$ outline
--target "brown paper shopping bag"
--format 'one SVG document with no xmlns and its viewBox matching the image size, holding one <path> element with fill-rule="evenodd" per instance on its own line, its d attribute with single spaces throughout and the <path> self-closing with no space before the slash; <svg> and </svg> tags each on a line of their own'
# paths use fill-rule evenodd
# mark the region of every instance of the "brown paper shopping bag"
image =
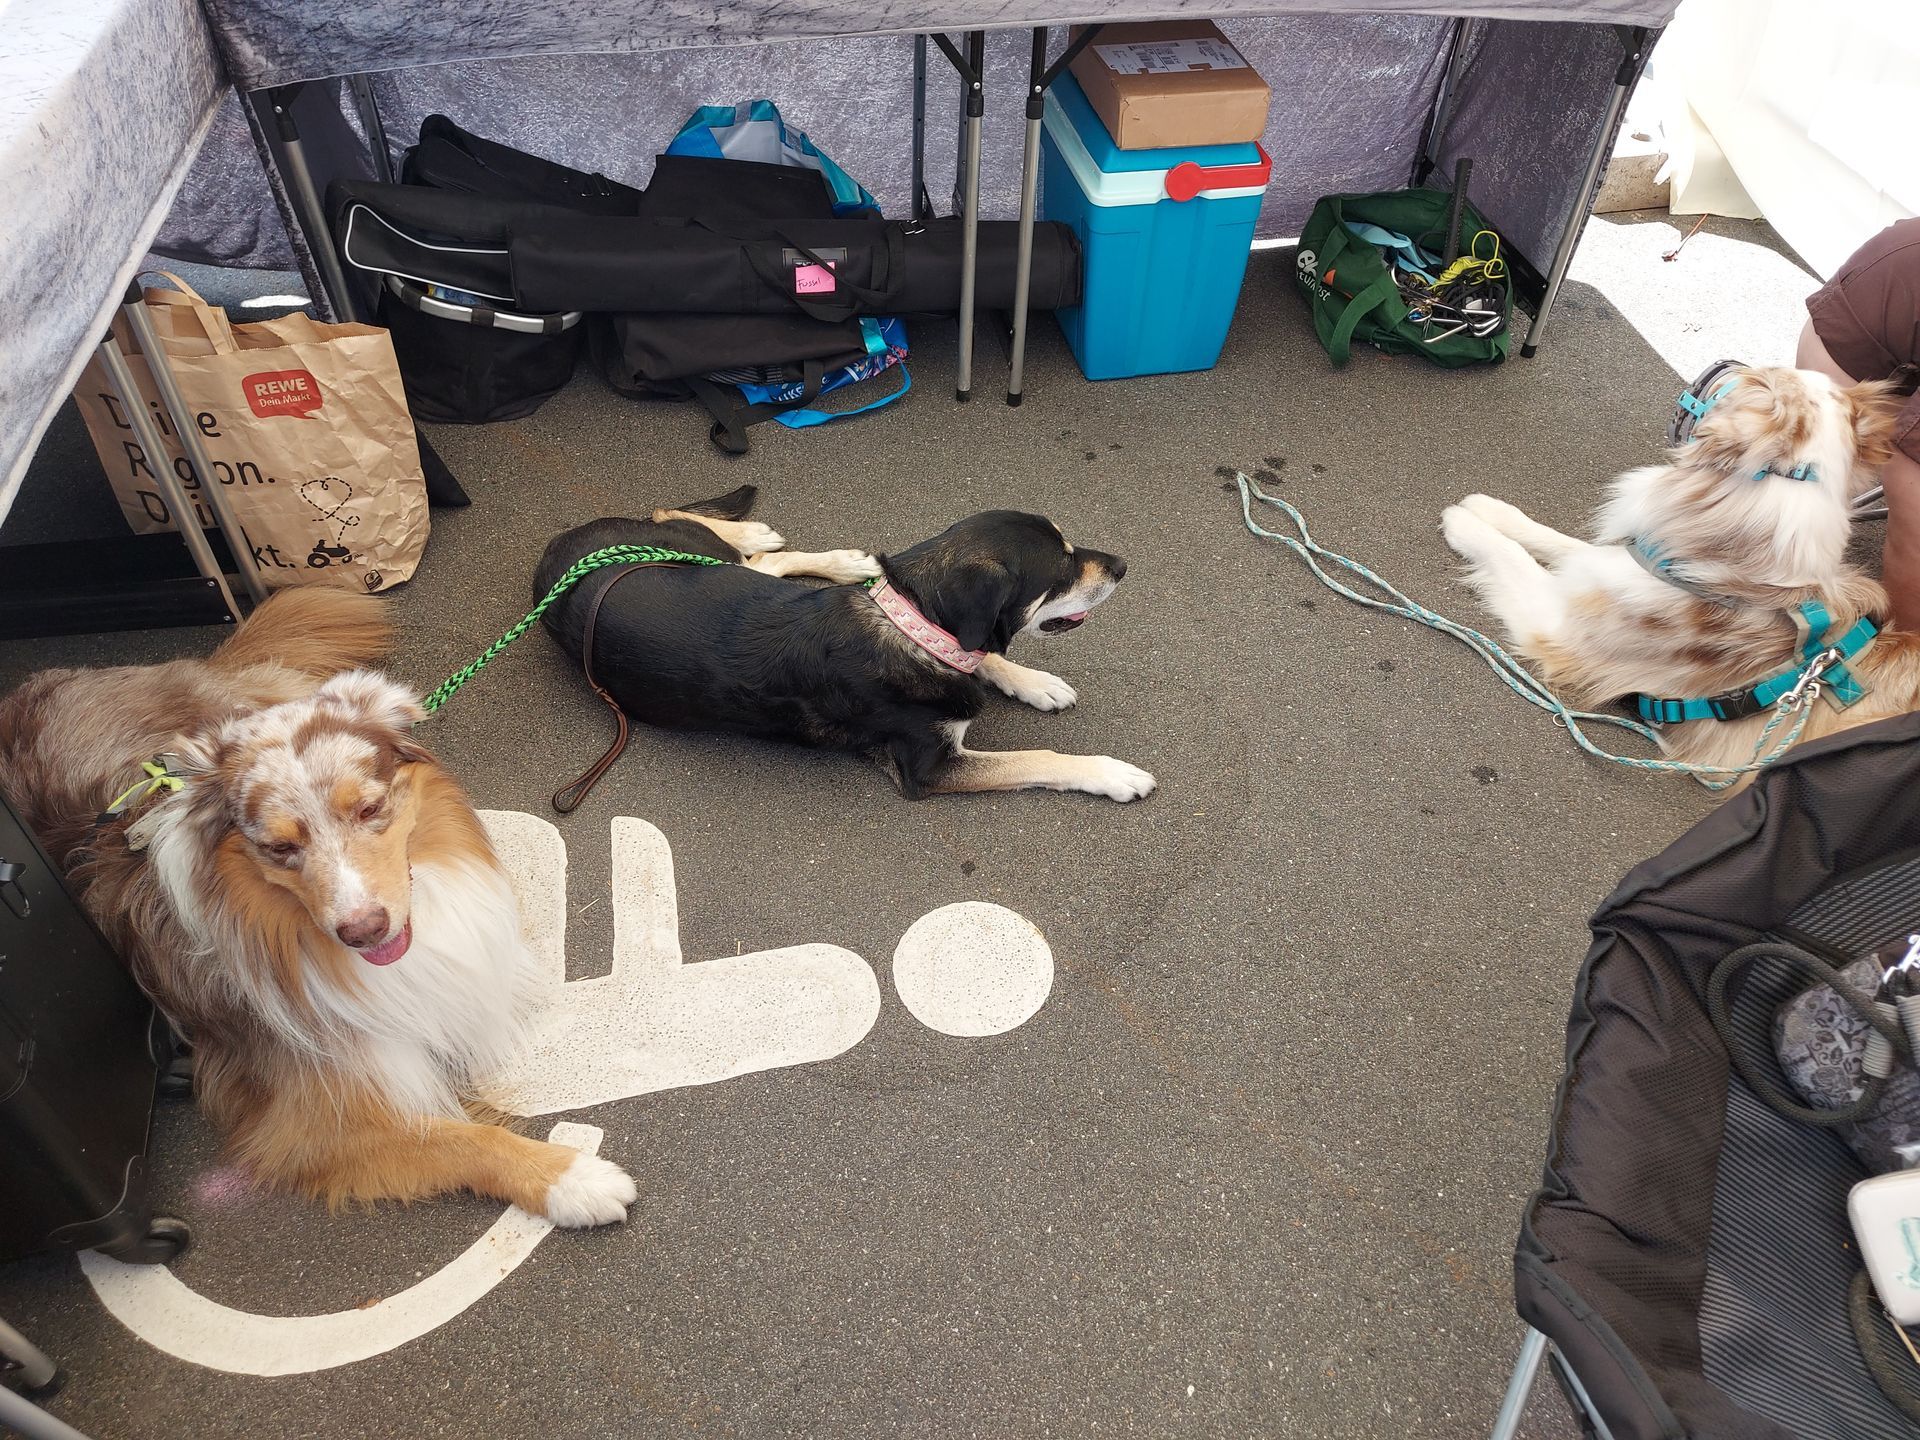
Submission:
<svg viewBox="0 0 1920 1440">
<path fill-rule="evenodd" d="M 139 533 L 174 529 L 174 520 L 153 477 L 156 462 L 172 465 L 203 527 L 218 523 L 202 492 L 208 480 L 219 485 L 242 534 L 229 538 L 238 564 L 253 566 L 268 587 L 310 582 L 378 591 L 411 577 L 429 536 L 428 506 L 417 445 L 389 335 L 377 326 L 320 323 L 301 312 L 273 321 L 237 324 L 183 285 L 178 291 L 147 290 L 146 303 L 214 475 L 196 476 L 165 416 L 148 367 L 119 318 L 114 327 L 137 383 L 167 442 L 167 457 L 146 456 L 95 358 L 76 387 L 76 402 L 130 526 Z"/>
</svg>

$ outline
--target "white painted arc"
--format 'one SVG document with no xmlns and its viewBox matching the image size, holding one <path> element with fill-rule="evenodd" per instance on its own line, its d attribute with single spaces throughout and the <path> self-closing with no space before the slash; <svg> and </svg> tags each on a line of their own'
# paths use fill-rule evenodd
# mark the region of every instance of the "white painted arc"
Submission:
<svg viewBox="0 0 1920 1440">
<path fill-rule="evenodd" d="M 621 816 L 612 821 L 613 964 L 608 975 L 565 983 L 566 845 L 552 823 L 522 812 L 480 812 L 505 870 L 513 879 L 528 940 L 546 971 L 550 988 L 535 1009 L 528 1049 L 497 1081 L 504 1107 L 517 1115 L 543 1115 L 835 1057 L 862 1040 L 878 1018 L 881 1002 L 878 980 L 864 958 L 840 946 L 816 943 L 685 964 L 679 941 L 675 874 L 666 836 L 647 821 Z"/>
<path fill-rule="evenodd" d="M 267 1316 L 233 1309 L 193 1292 L 163 1266 L 126 1265 L 90 1250 L 80 1255 L 80 1265 L 106 1309 L 137 1336 L 177 1359 L 230 1373 L 275 1377 L 334 1368 L 384 1353 L 428 1333 L 464 1311 L 522 1263 L 554 1227 L 550 1221 L 511 1206 L 472 1246 L 432 1275 L 370 1307 L 310 1316 Z M 563 1122 L 552 1127 L 551 1141 L 597 1154 L 603 1131 L 592 1126 Z"/>
</svg>

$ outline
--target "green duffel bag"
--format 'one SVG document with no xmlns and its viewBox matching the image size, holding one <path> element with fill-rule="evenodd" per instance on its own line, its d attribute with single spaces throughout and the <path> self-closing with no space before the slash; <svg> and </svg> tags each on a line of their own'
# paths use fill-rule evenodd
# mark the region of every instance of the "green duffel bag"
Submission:
<svg viewBox="0 0 1920 1440">
<path fill-rule="evenodd" d="M 1479 337 L 1467 329 L 1439 338 L 1453 325 L 1439 318 L 1428 324 L 1411 317 L 1378 246 L 1351 234 L 1345 221 L 1368 223 L 1411 238 L 1430 253 L 1444 254 L 1450 195 L 1438 190 L 1412 189 L 1378 193 L 1328 196 L 1318 200 L 1300 237 L 1295 279 L 1310 306 L 1318 337 L 1336 365 L 1345 365 L 1355 341 L 1389 352 L 1413 353 L 1447 368 L 1502 362 L 1508 353 L 1512 290 L 1503 278 L 1497 285 L 1503 322 L 1494 333 Z M 1494 233 L 1468 204 L 1462 222 L 1462 249 L 1483 232 Z M 1481 254 L 1492 248 L 1483 238 Z"/>
</svg>

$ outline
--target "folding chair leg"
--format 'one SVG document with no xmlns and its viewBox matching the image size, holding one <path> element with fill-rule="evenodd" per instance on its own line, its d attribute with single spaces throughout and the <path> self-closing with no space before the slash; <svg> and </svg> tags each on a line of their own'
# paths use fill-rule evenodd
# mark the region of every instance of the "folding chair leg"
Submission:
<svg viewBox="0 0 1920 1440">
<path fill-rule="evenodd" d="M 4 1360 L 16 1372 L 19 1383 L 29 1391 L 44 1392 L 54 1385 L 58 1371 L 52 1360 L 10 1325 L 0 1320 L 0 1360 Z"/>
<path fill-rule="evenodd" d="M 1521 1418 L 1535 1385 L 1548 1345 L 1547 1337 L 1541 1332 L 1529 1327 L 1489 1440 L 1515 1440 Z"/>
<path fill-rule="evenodd" d="M 0 1385 L 0 1425 L 27 1440 L 89 1440 L 86 1435 L 61 1421 L 12 1391 Z"/>
</svg>

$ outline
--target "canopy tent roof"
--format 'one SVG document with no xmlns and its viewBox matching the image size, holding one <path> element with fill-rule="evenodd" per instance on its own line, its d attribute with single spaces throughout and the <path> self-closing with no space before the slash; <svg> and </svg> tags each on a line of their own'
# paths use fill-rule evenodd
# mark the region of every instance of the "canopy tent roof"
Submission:
<svg viewBox="0 0 1920 1440">
<path fill-rule="evenodd" d="M 530 6 L 511 0 L 409 0 L 391 5 L 369 5 L 360 0 L 205 0 L 236 84 L 246 91 L 296 82 L 463 61 L 560 54 L 611 53 L 926 31 L 1017 28 L 1150 19 L 1323 14 L 1411 14 L 1528 21 L 1575 21 L 1663 27 L 1679 0 L 1470 0 L 1441 3 L 1424 0 L 1214 0 L 1193 6 L 1154 0 L 957 0 L 932 8 L 896 0 L 746 0 L 719 6 L 684 0 L 582 0 L 575 4 Z"/>
</svg>

